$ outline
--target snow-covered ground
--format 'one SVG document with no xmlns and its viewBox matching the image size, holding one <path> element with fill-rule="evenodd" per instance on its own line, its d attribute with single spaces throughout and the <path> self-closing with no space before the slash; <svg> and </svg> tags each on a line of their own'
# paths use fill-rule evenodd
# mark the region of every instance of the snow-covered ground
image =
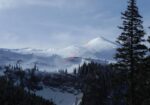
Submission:
<svg viewBox="0 0 150 105">
<path fill-rule="evenodd" d="M 44 98 L 45 99 L 49 100 L 53 100 L 56 105 L 78 105 L 78 104 L 81 100 L 82 95 L 81 94 L 77 95 L 75 95 L 71 93 L 66 92 L 62 92 L 60 89 L 53 88 L 45 87 L 41 90 L 37 91 L 36 92 L 35 94 Z"/>
</svg>

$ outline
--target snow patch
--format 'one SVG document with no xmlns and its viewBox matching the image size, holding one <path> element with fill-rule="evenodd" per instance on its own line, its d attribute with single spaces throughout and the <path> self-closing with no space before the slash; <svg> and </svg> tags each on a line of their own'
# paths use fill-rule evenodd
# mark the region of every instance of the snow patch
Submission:
<svg viewBox="0 0 150 105">
<path fill-rule="evenodd" d="M 77 98 L 77 96 L 73 94 L 67 92 L 63 92 L 58 89 L 54 88 L 50 88 L 46 87 L 42 89 L 43 90 L 38 91 L 37 90 L 35 94 L 44 98 L 45 99 L 55 101 L 53 102 L 57 104 L 55 105 L 75 105 L 75 101 L 77 104 L 79 102 L 77 102 L 79 100 L 80 102 L 79 98 L 78 100 L 76 100 Z"/>
</svg>

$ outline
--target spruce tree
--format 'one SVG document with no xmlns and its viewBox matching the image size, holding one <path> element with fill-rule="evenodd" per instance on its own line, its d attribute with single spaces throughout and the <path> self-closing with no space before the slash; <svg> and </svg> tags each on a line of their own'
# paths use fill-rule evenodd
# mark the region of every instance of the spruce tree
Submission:
<svg viewBox="0 0 150 105">
<path fill-rule="evenodd" d="M 140 66 L 141 66 L 145 56 L 147 49 L 147 47 L 142 43 L 145 41 L 144 38 L 145 33 L 143 27 L 142 22 L 143 24 L 142 17 L 139 13 L 138 8 L 136 4 L 136 0 L 129 0 L 128 4 L 127 9 L 123 14 L 122 12 L 122 17 L 123 23 L 121 27 L 119 27 L 122 31 L 121 35 L 118 38 L 117 43 L 119 44 L 119 48 L 117 49 L 117 53 L 115 57 L 117 61 L 117 65 L 118 75 L 120 75 L 120 81 L 121 85 L 125 85 L 128 89 L 126 96 L 127 99 L 125 99 L 129 105 L 136 105 L 136 93 L 135 89 L 138 84 L 137 81 L 137 79 L 139 75 L 141 70 L 139 70 Z"/>
<path fill-rule="evenodd" d="M 148 52 L 144 61 L 144 67 L 141 69 L 144 69 L 145 72 L 143 73 L 144 75 L 143 74 L 144 79 L 143 77 L 144 81 L 143 79 L 142 81 L 144 85 L 140 87 L 144 88 L 142 90 L 143 95 L 140 95 L 144 98 L 143 99 L 142 105 L 150 105 L 150 93 L 149 95 L 150 91 L 150 45 L 149 47 L 150 43 L 150 37 L 149 35 L 147 42 L 148 40 L 149 45 L 148 46 Z"/>
<path fill-rule="evenodd" d="M 80 76 L 79 78 L 81 81 L 80 85 L 81 84 L 83 84 L 81 88 L 81 90 L 83 94 L 81 105 L 110 105 L 110 99 L 108 99 L 108 97 L 110 94 L 110 80 L 111 74 L 109 74 L 111 69 L 110 68 L 107 64 L 107 67 L 105 64 L 105 66 L 95 63 L 91 62 L 93 63 L 85 64 L 84 65 L 80 67 L 79 76 Z M 84 76 L 81 76 L 82 75 Z"/>
<path fill-rule="evenodd" d="M 148 38 L 148 42 L 150 43 L 150 35 Z"/>
</svg>

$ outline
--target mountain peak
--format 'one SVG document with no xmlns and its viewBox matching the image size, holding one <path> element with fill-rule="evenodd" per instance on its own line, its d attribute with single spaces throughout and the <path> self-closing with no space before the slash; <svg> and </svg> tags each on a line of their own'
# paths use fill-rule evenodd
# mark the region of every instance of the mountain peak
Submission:
<svg viewBox="0 0 150 105">
<path fill-rule="evenodd" d="M 116 48 L 116 44 L 110 41 L 103 37 L 99 37 L 95 38 L 91 40 L 86 44 L 85 45 L 86 48 L 92 50 L 99 50 L 97 51 L 102 50 L 113 48 Z"/>
<path fill-rule="evenodd" d="M 101 42 L 105 41 L 104 38 L 100 37 L 96 37 L 98 38 L 95 38 L 89 41 L 88 44 L 97 44 Z"/>
</svg>

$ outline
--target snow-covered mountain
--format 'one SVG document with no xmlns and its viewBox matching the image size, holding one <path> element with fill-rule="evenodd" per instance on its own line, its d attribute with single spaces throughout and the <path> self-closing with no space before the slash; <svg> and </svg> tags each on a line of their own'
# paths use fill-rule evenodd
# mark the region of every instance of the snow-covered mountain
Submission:
<svg viewBox="0 0 150 105">
<path fill-rule="evenodd" d="M 72 45 L 65 48 L 61 49 L 56 52 L 57 54 L 65 57 L 75 57 L 73 56 L 88 58 L 93 58 L 107 60 L 113 60 L 113 58 L 117 45 L 117 44 L 102 37 L 98 37 L 98 38 L 93 39 L 86 43 L 86 44 L 78 46 L 76 45 Z"/>
<path fill-rule="evenodd" d="M 87 63 L 92 61 L 100 63 L 106 63 L 106 61 L 110 61 L 113 60 L 113 56 L 115 52 L 115 50 L 117 46 L 116 44 L 102 37 L 98 37 L 90 41 L 83 45 L 79 46 L 75 46 L 73 45 L 65 48 L 59 49 L 50 49 L 44 50 L 27 48 L 21 49 L 0 49 L 0 65 L 12 64 L 16 64 L 19 59 L 21 61 L 21 65 L 25 68 L 32 67 L 36 63 L 38 66 L 40 70 L 52 71 L 57 71 L 63 69 L 67 69 L 71 72 L 72 70 L 85 62 L 87 62 Z"/>
<path fill-rule="evenodd" d="M 93 51 L 93 50 L 97 52 L 103 50 L 109 49 L 116 48 L 116 44 L 102 37 L 97 37 L 99 38 L 96 38 L 90 41 L 86 44 L 84 46 L 88 49 L 92 51 Z"/>
</svg>

